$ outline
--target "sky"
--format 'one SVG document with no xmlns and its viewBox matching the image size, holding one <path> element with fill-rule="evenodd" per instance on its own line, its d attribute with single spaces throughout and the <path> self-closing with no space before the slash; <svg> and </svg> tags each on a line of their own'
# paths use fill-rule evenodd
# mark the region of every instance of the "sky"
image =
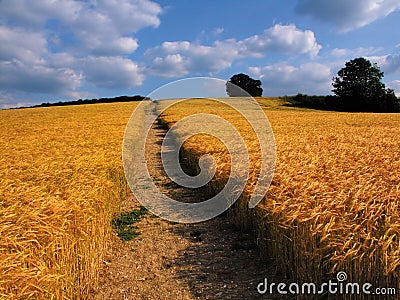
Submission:
<svg viewBox="0 0 400 300">
<path fill-rule="evenodd" d="M 136 0 L 0 0 L 0 108 L 27 106 L 41 103 L 139 94 L 145 96 L 161 86 L 179 79 L 200 76 L 214 77 L 225 80 L 238 73 L 245 73 L 261 81 L 265 96 L 280 96 L 300 93 L 324 95 L 331 94 L 332 79 L 346 62 L 357 57 L 364 57 L 379 65 L 385 76 L 382 81 L 400 97 L 400 0 L 266 0 L 238 1 Z"/>
</svg>

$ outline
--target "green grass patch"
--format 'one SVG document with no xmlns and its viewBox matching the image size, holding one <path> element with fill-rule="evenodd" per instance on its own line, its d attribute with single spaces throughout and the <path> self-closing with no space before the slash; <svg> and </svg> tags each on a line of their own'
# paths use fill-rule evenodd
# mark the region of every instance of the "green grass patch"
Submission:
<svg viewBox="0 0 400 300">
<path fill-rule="evenodd" d="M 118 217 L 113 219 L 111 223 L 112 227 L 116 232 L 117 236 L 123 241 L 129 241 L 141 234 L 136 231 L 138 227 L 132 225 L 141 220 L 142 217 L 146 215 L 148 211 L 146 207 L 141 206 L 140 208 L 132 211 L 126 212 L 122 212 Z"/>
</svg>

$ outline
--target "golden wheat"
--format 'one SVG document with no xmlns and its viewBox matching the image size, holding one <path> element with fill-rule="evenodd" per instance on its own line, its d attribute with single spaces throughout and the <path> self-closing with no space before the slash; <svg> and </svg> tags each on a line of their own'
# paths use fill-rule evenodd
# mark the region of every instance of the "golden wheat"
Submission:
<svg viewBox="0 0 400 300">
<path fill-rule="evenodd" d="M 258 99 L 273 128 L 277 146 L 277 166 L 271 186 L 263 202 L 254 211 L 247 208 L 249 194 L 258 174 L 259 149 L 257 143 L 248 126 L 238 115 L 222 104 L 209 100 L 193 100 L 170 107 L 162 116 L 164 122 L 170 127 L 183 117 L 196 113 L 214 113 L 222 116 L 237 128 L 245 139 L 251 159 L 250 179 L 242 196 L 230 212 L 231 217 L 240 227 L 254 228 L 261 249 L 277 261 L 285 273 L 300 280 L 321 280 L 332 277 L 332 272 L 347 271 L 352 282 L 371 282 L 375 285 L 399 287 L 400 255 L 400 225 L 399 213 L 400 179 L 400 114 L 373 114 L 324 112 L 311 110 L 293 109 L 280 105 L 278 99 Z M 213 154 L 222 171 L 216 173 L 216 190 L 221 190 L 220 184 L 226 182 L 230 162 L 225 146 L 211 141 L 209 136 L 197 135 L 184 144 L 184 152 L 195 165 L 198 156 L 205 153 Z"/>
<path fill-rule="evenodd" d="M 121 148 L 124 129 L 129 117 L 136 105 L 135 103 L 121 103 L 63 107 L 41 108 L 0 111 L 0 128 L 2 133 L 0 140 L 0 298 L 15 299 L 33 298 L 38 299 L 60 299 L 85 298 L 96 283 L 97 274 L 110 232 L 110 220 L 118 208 L 119 199 L 125 188 L 121 159 Z"/>
<path fill-rule="evenodd" d="M 351 114 L 288 109 L 276 99 L 259 100 L 272 125 L 277 143 L 277 166 L 273 181 L 265 200 L 254 211 L 247 208 L 248 197 L 259 172 L 259 146 L 248 123 L 233 111 L 212 101 L 198 101 L 174 106 L 163 114 L 163 121 L 170 126 L 186 115 L 201 112 L 217 114 L 234 124 L 243 135 L 251 156 L 251 168 L 248 184 L 242 196 L 229 214 L 239 226 L 255 229 L 260 248 L 271 257 L 275 258 L 284 271 L 300 279 L 320 280 L 330 273 L 342 270 L 347 272 L 351 280 L 368 281 L 386 286 L 398 286 L 400 266 L 399 211 L 400 179 L 400 115 L 388 114 Z M 46 108 L 0 111 L 0 127 L 2 131 L 0 150 L 0 298 L 21 298 L 56 299 L 85 298 L 96 283 L 99 264 L 105 249 L 110 230 L 109 223 L 126 188 L 122 172 L 121 146 L 124 129 L 130 115 L 136 104 L 124 103 L 72 107 Z M 184 151 L 194 166 L 200 154 L 212 153 L 218 165 L 214 189 L 220 189 L 229 175 L 230 161 L 226 147 L 214 138 L 197 135 L 184 144 Z"/>
</svg>

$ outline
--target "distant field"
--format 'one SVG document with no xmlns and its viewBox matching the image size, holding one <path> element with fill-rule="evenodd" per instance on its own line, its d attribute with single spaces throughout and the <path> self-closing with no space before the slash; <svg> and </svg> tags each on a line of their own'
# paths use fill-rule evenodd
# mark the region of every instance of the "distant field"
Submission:
<svg viewBox="0 0 400 300">
<path fill-rule="evenodd" d="M 370 114 L 325 112 L 303 109 L 291 109 L 278 99 L 258 99 L 269 119 L 273 129 L 277 145 L 277 163 L 275 175 L 265 201 L 254 211 L 248 210 L 245 203 L 249 197 L 245 194 L 230 214 L 233 220 L 243 227 L 257 228 L 258 243 L 267 255 L 276 259 L 286 273 L 295 278 L 306 280 L 321 280 L 325 278 L 336 278 L 331 275 L 341 271 L 347 272 L 350 280 L 398 287 L 399 282 L 400 260 L 400 220 L 399 216 L 400 186 L 400 114 Z M 176 105 L 165 112 L 161 118 L 170 126 L 185 116 L 196 113 L 216 113 L 228 120 L 244 135 L 251 158 L 250 179 L 245 190 L 250 194 L 259 170 L 259 149 L 250 128 L 237 114 L 217 102 L 199 100 Z M 211 153 L 221 167 L 216 172 L 216 190 L 219 184 L 224 183 L 229 175 L 230 161 L 226 148 L 213 137 L 198 135 L 184 143 L 186 155 L 194 162 L 200 154 Z"/>
<path fill-rule="evenodd" d="M 110 232 L 110 220 L 118 208 L 119 192 L 123 192 L 125 183 L 122 169 L 121 154 L 122 140 L 126 124 L 137 103 L 109 104 L 89 105 L 0 111 L 0 298 L 13 298 L 22 299 L 33 298 L 44 299 L 85 298 L 97 279 L 97 274 Z"/>
</svg>

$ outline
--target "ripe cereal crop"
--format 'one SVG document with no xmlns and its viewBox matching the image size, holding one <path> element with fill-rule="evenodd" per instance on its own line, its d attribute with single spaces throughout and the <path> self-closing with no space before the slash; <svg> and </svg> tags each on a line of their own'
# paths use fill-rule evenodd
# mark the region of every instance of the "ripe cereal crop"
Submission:
<svg viewBox="0 0 400 300">
<path fill-rule="evenodd" d="M 279 104 L 280 99 L 258 99 L 273 128 L 277 149 L 277 163 L 272 183 L 264 200 L 254 209 L 249 209 L 247 203 L 259 171 L 259 153 L 255 137 L 245 120 L 224 105 L 211 100 L 193 100 L 174 105 L 162 114 L 163 122 L 169 127 L 185 116 L 198 113 L 215 113 L 229 121 L 244 137 L 250 156 L 250 174 L 245 191 L 229 213 L 231 220 L 240 227 L 255 231 L 260 250 L 267 256 L 277 261 L 283 273 L 299 280 L 308 280 L 320 281 L 339 271 L 346 271 L 353 282 L 371 282 L 375 285 L 399 287 L 400 255 L 399 199 L 400 193 L 400 114 L 342 113 L 289 108 Z M 212 154 L 218 166 L 212 185 L 212 191 L 217 192 L 229 177 L 230 161 L 226 148 L 212 137 L 205 135 L 197 135 L 185 141 L 183 153 L 195 168 L 199 155 Z M 177 135 L 185 128 L 177 128 Z"/>
<path fill-rule="evenodd" d="M 96 283 L 101 260 L 107 245 L 111 231 L 110 221 L 118 210 L 119 199 L 127 192 L 121 161 L 121 147 L 125 126 L 136 104 L 132 103 L 105 104 L 10 110 L 0 111 L 1 144 L 0 149 L 0 298 L 14 299 L 60 299 L 85 298 Z"/>
</svg>

